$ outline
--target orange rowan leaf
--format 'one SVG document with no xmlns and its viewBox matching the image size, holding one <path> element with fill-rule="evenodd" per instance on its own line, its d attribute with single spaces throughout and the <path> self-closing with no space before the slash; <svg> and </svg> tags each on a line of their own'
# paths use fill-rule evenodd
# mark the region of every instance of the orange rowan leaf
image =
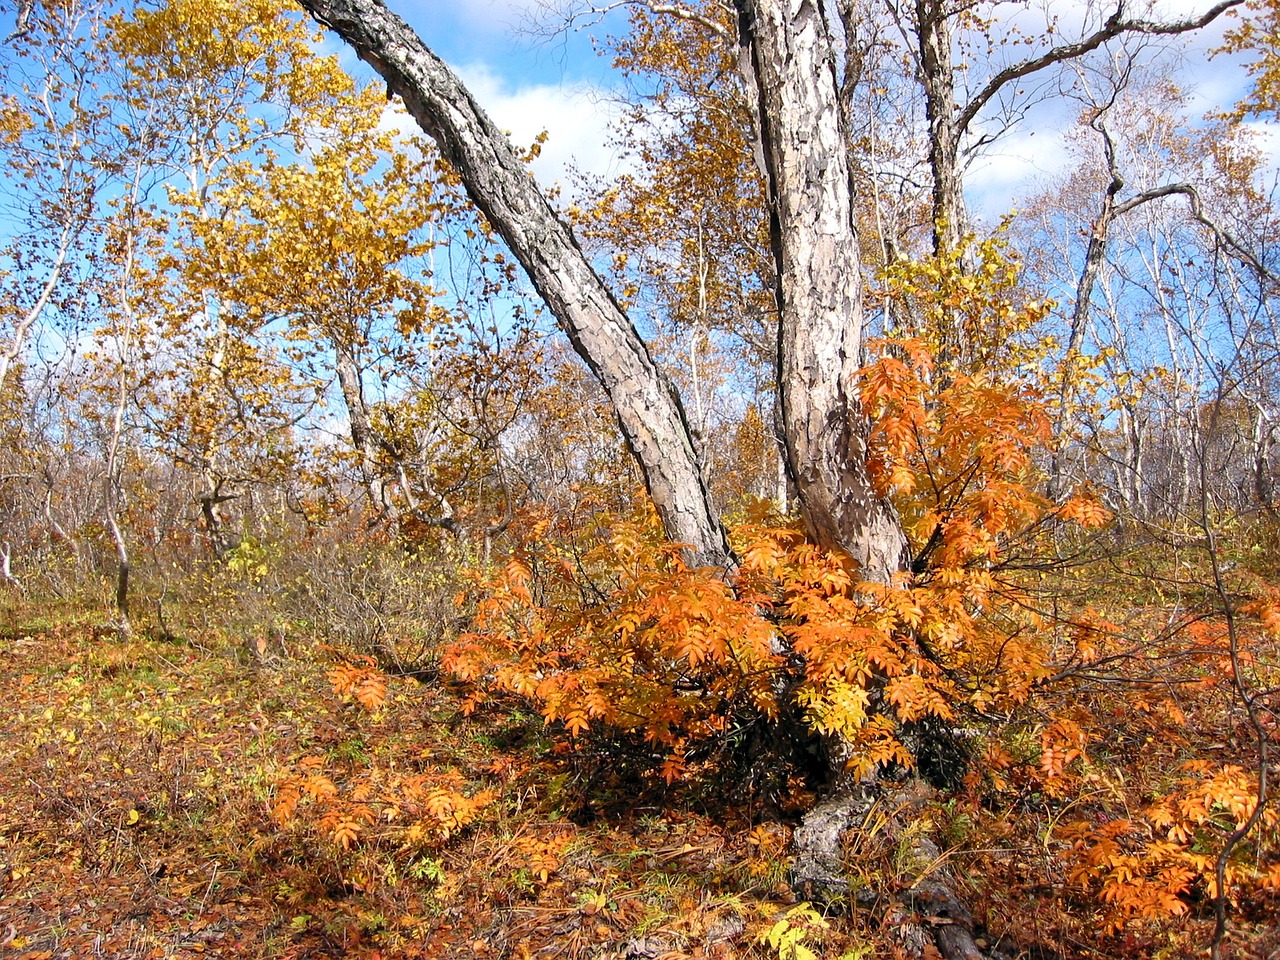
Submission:
<svg viewBox="0 0 1280 960">
<path fill-rule="evenodd" d="M 335 783 L 328 777 L 322 774 L 315 773 L 305 779 L 302 784 L 302 788 L 312 799 L 323 800 L 337 796 L 338 789 Z"/>
<path fill-rule="evenodd" d="M 1111 513 L 1095 498 L 1091 496 L 1074 496 L 1064 503 L 1058 510 L 1058 514 L 1063 520 L 1076 523 L 1088 529 L 1099 528 L 1107 525 L 1111 519 Z"/>
<path fill-rule="evenodd" d="M 329 834 L 332 841 L 339 844 L 345 849 L 349 849 L 358 839 L 362 826 L 354 820 L 348 819 L 336 819 L 329 829 Z"/>
<path fill-rule="evenodd" d="M 303 792 L 297 783 L 290 781 L 278 788 L 276 799 L 271 811 L 271 819 L 278 824 L 285 824 L 294 818 Z"/>
<path fill-rule="evenodd" d="M 662 767 L 661 774 L 666 783 L 671 784 L 684 778 L 687 774 L 687 764 L 683 755 L 673 754 L 665 759 Z"/>
<path fill-rule="evenodd" d="M 571 737 L 576 737 L 581 733 L 589 729 L 589 722 L 585 710 L 578 708 L 574 708 L 564 715 L 563 722 Z"/>
<path fill-rule="evenodd" d="M 382 707 L 386 699 L 388 691 L 387 678 L 380 673 L 369 671 L 359 680 L 354 689 L 354 697 L 366 711 L 375 712 Z"/>
</svg>

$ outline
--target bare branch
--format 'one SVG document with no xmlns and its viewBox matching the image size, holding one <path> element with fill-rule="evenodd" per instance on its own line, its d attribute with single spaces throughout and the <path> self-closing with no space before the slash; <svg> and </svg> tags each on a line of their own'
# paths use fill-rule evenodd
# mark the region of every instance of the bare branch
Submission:
<svg viewBox="0 0 1280 960">
<path fill-rule="evenodd" d="M 1272 283 L 1280 283 L 1280 276 L 1264 265 L 1245 243 L 1207 214 L 1197 187 L 1188 183 L 1176 183 L 1159 186 L 1142 192 L 1115 207 L 1114 216 L 1118 217 L 1149 202 L 1169 196 L 1183 196 L 1187 198 L 1193 219 L 1211 232 L 1219 246 L 1225 249 L 1233 256 L 1252 270 L 1262 279 Z"/>
<path fill-rule="evenodd" d="M 615 0 L 615 2 L 599 5 L 592 5 L 577 13 L 570 16 L 570 21 L 590 16 L 597 22 L 612 11 L 629 7 L 637 7 L 647 9 L 650 13 L 660 16 L 669 16 L 697 24 L 709 30 L 722 39 L 731 42 L 734 38 L 725 25 L 688 6 L 676 3 L 655 2 L 655 0 Z M 732 12 L 723 6 L 727 22 L 732 22 Z"/>
<path fill-rule="evenodd" d="M 1231 9 L 1241 5 L 1245 0 L 1222 0 L 1199 17 L 1177 21 L 1163 22 L 1126 18 L 1124 11 L 1124 1 L 1120 0 L 1113 14 L 1098 31 L 1078 41 L 1054 47 L 1040 55 L 1009 66 L 992 77 L 958 114 L 956 125 L 957 133 L 964 133 L 980 111 L 1005 87 L 1016 81 L 1052 65 L 1076 59 L 1089 53 L 1111 40 L 1125 34 L 1142 34 L 1152 36 L 1166 36 L 1184 34 L 1204 27 Z"/>
<path fill-rule="evenodd" d="M 1071 356 L 1079 353 L 1082 345 L 1092 293 L 1101 267 L 1112 223 L 1120 213 L 1116 207 L 1116 198 L 1125 185 L 1125 180 L 1118 167 L 1114 139 L 1098 114 L 1091 125 L 1101 135 L 1110 179 L 1104 192 L 1102 207 L 1091 229 L 1084 268 L 1078 282 L 1068 344 L 1067 355 Z"/>
<path fill-rule="evenodd" d="M 5 38 L 4 43 L 8 44 L 24 36 L 30 32 L 29 20 L 35 5 L 35 0 L 20 0 L 15 29 L 10 35 Z"/>
</svg>

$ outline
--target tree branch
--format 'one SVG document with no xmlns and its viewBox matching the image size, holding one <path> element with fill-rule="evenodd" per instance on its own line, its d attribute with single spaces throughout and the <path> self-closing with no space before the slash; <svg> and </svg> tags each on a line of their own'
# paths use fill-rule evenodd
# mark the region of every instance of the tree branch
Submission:
<svg viewBox="0 0 1280 960">
<path fill-rule="evenodd" d="M 11 366 L 22 353 L 28 331 L 40 316 L 50 301 L 60 281 L 67 264 L 72 243 L 77 231 L 72 223 L 66 223 L 63 228 L 54 262 L 36 301 L 15 326 L 8 347 L 0 353 L 0 391 L 4 386 Z"/>
<path fill-rule="evenodd" d="M 695 9 L 678 3 L 656 2 L 652 0 L 616 0 L 603 5 L 592 5 L 576 14 L 572 14 L 567 18 L 570 22 L 584 16 L 595 16 L 597 21 L 613 11 L 628 7 L 641 7 L 656 15 L 665 15 L 697 24 L 709 30 L 725 41 L 732 42 L 735 37 L 724 23 L 718 22 Z M 722 6 L 727 22 L 731 22 L 732 11 Z"/>
<path fill-rule="evenodd" d="M 18 7 L 18 14 L 16 20 L 15 30 L 5 38 L 4 44 L 8 44 L 30 33 L 29 21 L 35 5 L 35 0 L 20 0 Z"/>
<path fill-rule="evenodd" d="M 1169 22 L 1162 22 L 1127 18 L 1124 14 L 1124 1 L 1120 1 L 1112 15 L 1098 31 L 1078 41 L 1054 47 L 1040 55 L 1009 66 L 997 73 L 959 112 L 956 123 L 957 134 L 964 134 L 981 109 L 1007 85 L 1054 64 L 1062 63 L 1086 55 L 1111 40 L 1125 34 L 1135 33 L 1155 36 L 1183 34 L 1204 27 L 1229 10 L 1241 5 L 1245 0 L 1222 0 L 1198 18 Z"/>
<path fill-rule="evenodd" d="M 1220 225 L 1205 212 L 1198 188 L 1186 182 L 1159 186 L 1142 192 L 1115 207 L 1114 217 L 1118 217 L 1149 202 L 1169 196 L 1183 196 L 1187 198 L 1193 219 L 1211 232 L 1219 246 L 1226 249 L 1238 260 L 1255 272 L 1261 279 L 1274 284 L 1280 284 L 1280 276 L 1264 265 L 1245 243 L 1224 227 Z"/>
</svg>

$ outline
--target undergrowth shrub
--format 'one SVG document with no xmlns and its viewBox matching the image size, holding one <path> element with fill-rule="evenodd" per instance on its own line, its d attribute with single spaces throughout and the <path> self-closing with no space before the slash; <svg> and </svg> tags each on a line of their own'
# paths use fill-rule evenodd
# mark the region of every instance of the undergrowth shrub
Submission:
<svg viewBox="0 0 1280 960">
<path fill-rule="evenodd" d="M 972 824 L 990 820 L 982 808 L 1020 810 L 1019 825 L 1076 890 L 1097 902 L 1099 922 L 1112 933 L 1179 917 L 1218 896 L 1217 857 L 1235 902 L 1275 896 L 1276 817 L 1267 810 L 1246 839 L 1243 833 L 1261 795 L 1257 771 L 1228 761 L 1184 763 L 1168 783 L 1110 781 L 1097 767 L 1118 729 L 1147 743 L 1175 744 L 1196 709 L 1220 723 L 1240 663 L 1269 689 L 1254 646 L 1229 644 L 1221 619 L 1201 614 L 1180 630 L 1158 630 L 1143 645 L 1089 606 L 1045 604 L 1043 570 L 1076 530 L 1102 527 L 1110 515 L 1087 489 L 1051 501 L 1044 496 L 1036 463 L 1052 442 L 1045 402 L 1026 380 L 935 368 L 929 348 L 917 340 L 881 343 L 881 357 L 863 375 L 871 476 L 881 495 L 894 499 L 910 545 L 912 564 L 890 584 L 865 582 L 848 557 L 812 546 L 795 523 L 758 511 L 730 532 L 739 564 L 732 572 L 689 568 L 650 510 L 570 537 L 551 535 L 552 517 L 527 513 L 512 529 L 517 547 L 504 567 L 476 572 L 459 602 L 476 611 L 473 628 L 445 648 L 441 667 L 466 685 L 466 711 L 496 699 L 529 704 L 573 741 L 630 739 L 644 745 L 668 782 L 696 776 L 733 758 L 764 730 L 797 730 L 767 742 L 799 750 L 830 734 L 849 746 L 848 769 L 857 777 L 885 767 L 914 768 L 936 763 L 938 751 L 972 752 L 977 770 L 946 770 Z M 1250 621 L 1249 638 L 1275 643 L 1274 602 L 1236 610 Z M 1158 680 L 1170 664 L 1178 666 L 1176 694 Z M 1153 777 L 1140 758 L 1132 769 Z"/>
<path fill-rule="evenodd" d="M 1275 881 L 1275 817 L 1253 815 L 1264 792 L 1257 772 L 1226 757 L 1200 767 L 1165 765 L 1178 779 L 1135 786 L 1108 779 L 1097 767 L 1117 729 L 1150 745 L 1175 743 L 1198 702 L 1205 716 L 1245 726 L 1221 697 L 1240 699 L 1242 665 L 1262 690 L 1275 685 L 1209 612 L 1140 641 L 1082 602 L 1059 602 L 1046 578 L 1084 530 L 1107 525 L 1111 515 L 1088 488 L 1048 499 L 1040 468 L 1054 443 L 1047 390 L 1089 373 L 1046 370 L 1046 348 L 1030 335 L 1049 306 L 1013 301 L 998 248 L 984 248 L 979 276 L 925 268 L 897 278 L 898 292 L 925 309 L 924 339 L 883 341 L 861 380 L 871 482 L 897 509 L 910 550 L 910 565 L 889 583 L 866 582 L 848 556 L 815 548 L 792 520 L 757 510 L 730 532 L 738 563 L 731 572 L 689 568 L 649 510 L 567 536 L 547 514 L 526 513 L 510 530 L 515 546 L 505 566 L 475 572 L 459 603 L 475 612 L 473 628 L 445 648 L 441 667 L 466 685 L 465 710 L 498 699 L 530 705 L 571 740 L 634 741 L 644 745 L 668 782 L 693 777 L 762 741 L 792 751 L 835 739 L 847 747 L 847 770 L 857 778 L 886 767 L 932 768 L 965 799 L 971 825 L 997 810 L 1017 810 L 1026 841 L 1044 849 L 1046 863 L 1099 905 L 1099 920 L 1112 931 L 1183 915 L 1219 895 L 1217 869 L 1239 896 L 1270 897 Z M 959 314 L 980 348 L 961 358 L 940 335 Z M 1239 607 L 1269 633 L 1276 631 L 1265 610 Z M 965 773 L 946 753 L 973 755 L 979 768 Z M 1177 668 L 1177 694 L 1160 684 L 1160 670 Z"/>
<path fill-rule="evenodd" d="M 470 787 L 459 770 L 428 763 L 418 763 L 413 771 L 365 761 L 343 763 L 322 755 L 308 755 L 298 760 L 292 772 L 276 784 L 270 818 L 279 826 L 309 830 L 336 850 L 347 851 L 360 844 L 379 843 L 418 854 L 435 850 L 473 822 L 498 796 L 493 790 Z M 388 699 L 388 680 L 370 656 L 337 664 L 326 673 L 334 693 L 361 712 L 376 716 Z"/>
<path fill-rule="evenodd" d="M 1035 492 L 1034 455 L 1049 443 L 1049 421 L 1034 391 L 981 376 L 952 374 L 941 388 L 932 382 L 932 356 L 919 341 L 882 343 L 882 357 L 864 373 L 864 401 L 874 426 L 870 440 L 872 481 L 898 504 L 915 560 L 911 570 L 888 584 L 863 581 L 848 556 L 822 551 L 808 542 L 795 524 L 760 513 L 731 532 L 740 565 L 731 574 L 687 567 L 680 546 L 667 543 L 652 511 L 589 533 L 595 547 L 548 536 L 549 517 L 526 515 L 515 555 L 498 570 L 475 573 L 462 602 L 476 609 L 474 629 L 446 647 L 441 665 L 469 687 L 468 710 L 497 695 L 524 698 L 572 738 L 597 730 L 638 737 L 664 758 L 662 772 L 669 782 L 685 776 L 692 761 L 750 728 L 800 720 L 811 734 L 836 735 L 852 746 L 851 769 L 858 777 L 887 764 L 910 768 L 917 762 L 902 733 L 903 724 L 957 724 L 961 714 L 1006 711 L 1023 703 L 1049 672 L 1033 606 L 1005 560 L 1063 521 L 1092 526 L 1106 521 L 1106 512 L 1086 494 L 1053 505 Z"/>
<path fill-rule="evenodd" d="M 1192 901 L 1208 901 L 1218 896 L 1217 861 L 1226 837 L 1247 824 L 1258 803 L 1257 776 L 1234 765 L 1219 766 L 1207 761 L 1190 761 L 1184 764 L 1175 788 L 1129 818 L 1066 822 L 1055 832 L 1056 838 L 1068 845 L 1063 855 L 1070 883 L 1093 895 L 1103 904 L 1106 923 L 1112 931 L 1120 930 L 1130 919 L 1151 920 L 1188 915 Z M 1280 894 L 1280 860 L 1259 864 L 1256 849 L 1243 848 L 1236 857 L 1228 857 L 1223 863 L 1223 882 L 1235 899 L 1251 891 L 1269 894 Z M 1274 810 L 1263 812 L 1259 834 L 1274 843 L 1278 819 Z"/>
<path fill-rule="evenodd" d="M 244 535 L 236 547 L 220 558 L 211 558 L 200 572 L 198 584 L 175 584 L 171 616 L 177 624 L 183 594 L 202 602 L 196 608 L 215 618 L 218 629 L 244 637 L 270 637 L 292 649 L 291 640 L 318 642 L 357 656 L 372 657 L 384 668 L 395 673 L 433 674 L 442 641 L 456 633 L 458 612 L 454 604 L 457 578 L 456 564 L 438 544 L 415 544 L 402 541 L 392 532 L 355 522 L 350 526 L 336 526 L 299 543 L 284 531 L 264 530 L 258 535 Z"/>
<path fill-rule="evenodd" d="M 456 572 L 454 562 L 439 552 L 399 542 L 395 537 L 376 531 L 349 540 L 324 544 L 324 550 L 311 559 L 310 570 L 294 577 L 286 587 L 285 615 L 305 631 L 356 654 L 374 657 L 385 669 L 400 672 L 434 672 L 442 641 L 456 633 Z"/>
<path fill-rule="evenodd" d="M 1275 718 L 1266 708 L 1268 693 L 1280 680 L 1276 596 L 1255 584 L 1259 598 L 1235 608 L 1234 644 L 1225 617 L 1204 611 L 1168 630 L 1166 607 L 1141 614 L 1149 620 L 1121 627 L 1096 609 L 1079 612 L 1068 626 L 1054 665 L 1055 677 L 1035 689 L 1032 707 L 986 733 L 956 804 L 977 835 L 1001 839 L 992 846 L 1039 851 L 1036 873 L 1060 879 L 1059 896 L 1073 907 L 1057 912 L 1061 935 L 1072 938 L 1103 933 L 1116 939 L 1109 948 L 1146 956 L 1136 945 L 1166 943 L 1174 936 L 1208 941 L 1219 894 L 1226 914 L 1243 925 L 1268 922 L 1280 900 L 1280 819 L 1268 800 L 1270 772 L 1264 765 L 1275 740 Z M 995 857 L 981 865 L 996 885 L 1020 882 L 1005 864 Z M 1254 702 L 1263 737 L 1252 727 L 1246 701 Z M 1009 915 L 1015 923 L 1023 903 Z"/>
</svg>

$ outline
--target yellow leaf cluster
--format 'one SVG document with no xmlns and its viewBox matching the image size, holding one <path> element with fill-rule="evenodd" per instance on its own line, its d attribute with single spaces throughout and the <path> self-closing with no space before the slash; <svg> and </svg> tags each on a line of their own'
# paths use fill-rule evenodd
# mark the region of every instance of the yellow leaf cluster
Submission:
<svg viewBox="0 0 1280 960">
<path fill-rule="evenodd" d="M 1054 306 L 1053 301 L 1029 299 L 1020 287 L 1020 267 L 1005 238 L 999 235 L 980 241 L 970 237 L 954 249 L 924 260 L 900 262 L 887 269 L 879 295 L 895 307 L 895 312 L 913 318 L 909 336 L 920 343 L 916 352 L 928 352 L 944 376 L 983 371 L 997 379 L 1039 380 L 1056 343 L 1039 328 Z"/>
</svg>

